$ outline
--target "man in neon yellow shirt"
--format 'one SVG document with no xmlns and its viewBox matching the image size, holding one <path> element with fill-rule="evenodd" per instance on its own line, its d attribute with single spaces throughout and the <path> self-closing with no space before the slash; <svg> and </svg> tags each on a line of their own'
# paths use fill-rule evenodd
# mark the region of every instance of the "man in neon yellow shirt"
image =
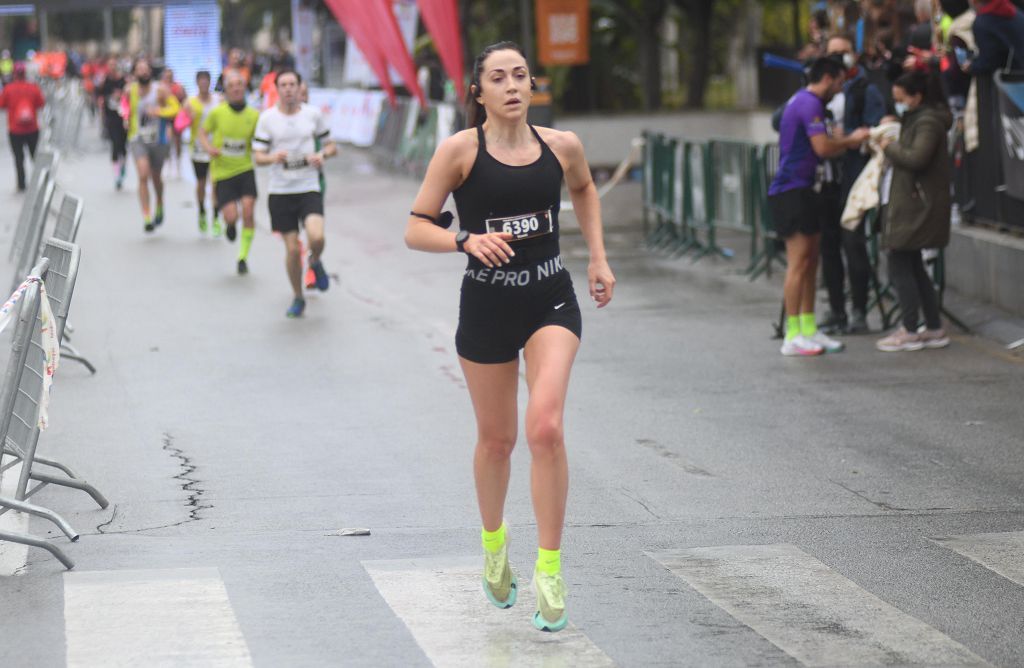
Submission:
<svg viewBox="0 0 1024 668">
<path fill-rule="evenodd" d="M 210 156 L 203 148 L 199 140 L 201 128 L 209 114 L 220 102 L 220 96 L 211 92 L 211 74 L 203 69 L 196 74 L 198 93 L 187 100 L 187 107 L 191 121 L 191 136 L 189 148 L 196 178 L 196 194 L 199 211 L 198 225 L 201 233 L 207 232 L 207 221 L 205 201 L 210 162 Z M 216 197 L 213 197 L 213 221 L 212 230 L 214 236 L 219 236 L 221 232 L 218 207 Z"/>
<path fill-rule="evenodd" d="M 247 260 L 255 232 L 254 209 L 257 193 L 254 167 L 252 159 L 252 141 L 259 115 L 257 110 L 246 105 L 246 90 L 244 78 L 236 72 L 230 72 L 225 78 L 226 101 L 215 107 L 203 122 L 200 135 L 200 142 L 211 158 L 210 174 L 214 183 L 215 197 L 226 225 L 226 237 L 230 242 L 236 239 L 236 223 L 239 216 L 238 202 L 240 199 L 243 224 L 237 269 L 240 276 L 248 273 Z"/>
</svg>

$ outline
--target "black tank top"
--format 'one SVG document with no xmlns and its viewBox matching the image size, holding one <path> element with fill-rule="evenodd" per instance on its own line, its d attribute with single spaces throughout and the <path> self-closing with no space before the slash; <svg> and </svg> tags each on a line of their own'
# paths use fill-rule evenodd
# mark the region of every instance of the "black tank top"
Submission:
<svg viewBox="0 0 1024 668">
<path fill-rule="evenodd" d="M 469 176 L 453 193 L 460 221 L 460 228 L 474 234 L 506 230 L 525 238 L 514 240 L 510 244 L 517 255 L 511 260 L 513 265 L 535 263 L 557 256 L 559 252 L 559 237 L 558 216 L 560 208 L 563 168 L 555 155 L 536 130 L 531 124 L 530 128 L 541 146 L 541 156 L 529 165 L 515 166 L 502 163 L 488 153 L 482 126 L 477 126 L 479 145 L 477 155 Z M 475 268 L 484 265 L 476 258 L 469 255 L 469 266 Z"/>
</svg>

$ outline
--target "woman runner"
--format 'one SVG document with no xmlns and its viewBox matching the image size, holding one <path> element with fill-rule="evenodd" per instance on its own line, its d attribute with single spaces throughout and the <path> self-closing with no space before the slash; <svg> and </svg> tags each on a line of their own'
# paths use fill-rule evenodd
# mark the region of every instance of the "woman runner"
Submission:
<svg viewBox="0 0 1024 668">
<path fill-rule="evenodd" d="M 465 252 L 468 262 L 462 286 L 456 346 L 474 408 L 478 430 L 474 469 L 485 556 L 483 587 L 487 598 L 499 608 L 510 608 L 517 599 L 517 580 L 509 565 L 503 512 L 510 473 L 510 456 L 517 438 L 517 395 L 520 348 L 524 351 L 529 398 L 526 410 L 526 437 L 531 453 L 531 489 L 540 545 L 533 580 L 538 602 L 532 623 L 541 631 L 560 631 L 566 626 L 565 587 L 561 574 L 560 551 L 568 486 L 568 470 L 563 433 L 563 412 L 572 364 L 580 342 L 581 318 L 571 279 L 560 258 L 558 217 L 563 177 L 591 256 L 588 272 L 589 293 L 600 309 L 611 301 L 615 280 L 605 257 L 599 199 L 579 139 L 572 133 L 527 125 L 527 113 L 534 86 L 523 51 L 512 42 L 502 42 L 486 48 L 476 59 L 469 94 L 469 120 L 471 127 L 442 142 L 433 157 L 407 224 L 406 243 L 412 249 L 430 252 Z M 449 194 L 454 194 L 462 231 L 455 235 L 435 223 Z"/>
</svg>

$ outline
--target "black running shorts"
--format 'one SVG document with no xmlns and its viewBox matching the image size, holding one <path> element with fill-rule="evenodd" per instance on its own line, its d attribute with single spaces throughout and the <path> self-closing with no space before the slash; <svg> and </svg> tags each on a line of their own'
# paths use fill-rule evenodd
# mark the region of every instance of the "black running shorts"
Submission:
<svg viewBox="0 0 1024 668">
<path fill-rule="evenodd" d="M 197 180 L 202 180 L 206 179 L 209 172 L 210 162 L 202 162 L 193 160 L 192 162 Z"/>
<path fill-rule="evenodd" d="M 821 232 L 822 207 L 820 206 L 819 195 L 811 187 L 794 189 L 770 196 L 768 200 L 773 226 L 779 238 L 786 239 L 798 233 L 806 235 L 813 235 Z"/>
<path fill-rule="evenodd" d="M 323 194 L 319 192 L 307 192 L 295 194 L 270 194 L 268 201 L 272 230 L 281 233 L 297 232 L 300 225 L 304 223 L 307 216 L 314 215 L 324 216 Z"/>
<path fill-rule="evenodd" d="M 545 326 L 561 326 L 580 338 L 582 333 L 582 318 L 570 275 L 566 269 L 550 272 L 552 259 L 544 263 L 521 266 L 511 265 L 502 268 L 467 270 L 461 290 L 459 325 L 456 335 L 456 348 L 459 355 L 469 361 L 484 364 L 506 363 L 518 359 L 519 352 L 534 333 Z"/>
<path fill-rule="evenodd" d="M 222 208 L 227 204 L 234 202 L 246 196 L 257 197 L 257 189 L 255 175 L 253 169 L 243 173 L 215 183 L 215 191 L 218 205 Z"/>
</svg>

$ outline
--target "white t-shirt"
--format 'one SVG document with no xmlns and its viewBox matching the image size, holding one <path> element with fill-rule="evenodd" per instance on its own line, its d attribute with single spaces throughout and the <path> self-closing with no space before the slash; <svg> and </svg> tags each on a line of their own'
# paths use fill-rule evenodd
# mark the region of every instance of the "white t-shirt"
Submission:
<svg viewBox="0 0 1024 668">
<path fill-rule="evenodd" d="M 288 153 L 289 160 L 286 164 L 276 163 L 271 166 L 268 190 L 269 194 L 294 194 L 320 191 L 319 171 L 305 163 L 304 157 L 315 152 L 317 141 L 323 141 L 328 138 L 330 131 L 322 114 L 317 108 L 303 103 L 295 114 L 284 114 L 277 105 L 260 113 L 253 140 L 253 148 L 273 154 L 283 150 Z"/>
</svg>

